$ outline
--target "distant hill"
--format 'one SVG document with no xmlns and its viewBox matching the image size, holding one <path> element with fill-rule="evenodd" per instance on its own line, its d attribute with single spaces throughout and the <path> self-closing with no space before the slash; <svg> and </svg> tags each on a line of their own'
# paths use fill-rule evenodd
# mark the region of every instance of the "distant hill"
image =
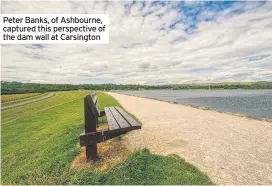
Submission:
<svg viewBox="0 0 272 186">
<path fill-rule="evenodd" d="M 1 81 L 1 94 L 27 93 L 37 93 L 37 92 L 41 93 L 43 92 L 58 91 L 81 90 L 79 89 L 92 90 L 139 90 L 162 89 L 172 89 L 176 90 L 181 89 L 272 89 L 272 82 L 265 81 L 253 82 L 228 82 L 220 83 L 198 84 L 180 84 L 158 85 L 144 85 L 128 84 L 124 85 L 116 84 L 82 84 L 78 85 L 66 84 L 45 84 L 31 83 L 11 82 Z"/>
<path fill-rule="evenodd" d="M 264 81 L 258 81 L 260 82 L 255 82 L 250 86 L 258 89 L 272 89 L 272 82 Z"/>
</svg>

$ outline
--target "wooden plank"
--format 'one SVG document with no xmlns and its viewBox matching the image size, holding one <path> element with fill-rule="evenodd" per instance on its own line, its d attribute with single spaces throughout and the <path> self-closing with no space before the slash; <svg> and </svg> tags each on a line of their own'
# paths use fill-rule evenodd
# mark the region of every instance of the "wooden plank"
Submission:
<svg viewBox="0 0 272 186">
<path fill-rule="evenodd" d="M 105 111 L 109 127 L 109 130 L 113 130 L 120 129 L 120 128 L 114 117 L 111 112 L 109 108 L 110 107 L 105 107 Z"/>
<path fill-rule="evenodd" d="M 93 112 L 92 111 L 92 106 L 89 105 L 89 101 L 87 95 L 84 100 L 84 115 L 85 131 L 87 133 L 92 132 L 96 132 L 97 120 L 97 119 Z"/>
<path fill-rule="evenodd" d="M 85 129 L 85 133 L 96 132 L 96 127 L 98 123 L 97 117 L 96 117 L 92 111 L 92 107 L 93 107 L 92 103 L 91 96 L 86 96 L 84 99 L 84 117 Z M 94 160 L 95 160 L 98 158 L 97 149 L 97 144 L 95 143 L 91 144 L 86 146 L 86 157 L 87 161 Z"/>
<path fill-rule="evenodd" d="M 131 126 L 136 126 L 134 127 L 141 126 L 140 124 L 127 113 L 122 109 L 119 107 L 115 107 L 115 108 L 124 118 Z"/>
<path fill-rule="evenodd" d="M 133 130 L 137 129 L 141 129 L 141 126 L 132 126 L 134 127 L 122 128 L 117 129 L 113 130 L 108 130 L 103 132 L 105 133 L 103 134 L 106 138 L 104 139 L 108 139 L 108 137 L 114 136 L 118 136 L 118 134 L 120 135 Z"/>
<path fill-rule="evenodd" d="M 109 107 L 110 110 L 115 119 L 120 127 L 121 128 L 126 128 L 131 127 L 131 126 L 120 114 L 115 108 L 116 107 Z"/>
<path fill-rule="evenodd" d="M 81 134 L 79 140 L 80 138 L 80 146 L 87 146 L 102 142 L 103 140 L 102 132 L 100 131 L 96 131 L 98 132 L 84 133 Z"/>
<path fill-rule="evenodd" d="M 91 95 L 87 95 L 85 98 L 89 106 L 92 107 L 94 105 Z"/>
<path fill-rule="evenodd" d="M 92 111 L 95 116 L 98 117 L 99 117 L 100 111 L 98 111 L 96 107 L 92 107 Z"/>
<path fill-rule="evenodd" d="M 127 128 L 121 128 L 114 130 L 101 130 L 96 132 L 88 133 L 82 133 L 80 136 L 80 145 L 83 146 L 87 146 L 102 142 L 106 141 L 115 137 L 126 133 L 132 130 L 139 129 L 141 128 L 137 127 L 129 127 Z"/>
</svg>

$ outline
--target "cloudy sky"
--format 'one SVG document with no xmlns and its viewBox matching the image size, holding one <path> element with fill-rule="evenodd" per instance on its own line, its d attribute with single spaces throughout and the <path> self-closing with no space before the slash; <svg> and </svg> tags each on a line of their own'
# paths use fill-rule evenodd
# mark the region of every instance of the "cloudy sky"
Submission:
<svg viewBox="0 0 272 186">
<path fill-rule="evenodd" d="M 27 82 L 52 83 L 70 83 L 77 84 L 81 83 L 154 84 L 215 82 L 272 80 L 272 1 L 268 2 L 229 2 L 187 1 L 183 2 L 149 1 L 145 2 L 119 1 L 107 2 L 73 1 L 2 1 L 1 11 L 8 14 L 17 13 L 30 14 L 34 13 L 45 14 L 55 14 L 108 13 L 110 18 L 110 43 L 97 45 L 79 44 L 74 45 L 56 44 L 16 45 L 1 45 L 1 74 L 2 80 Z"/>
</svg>

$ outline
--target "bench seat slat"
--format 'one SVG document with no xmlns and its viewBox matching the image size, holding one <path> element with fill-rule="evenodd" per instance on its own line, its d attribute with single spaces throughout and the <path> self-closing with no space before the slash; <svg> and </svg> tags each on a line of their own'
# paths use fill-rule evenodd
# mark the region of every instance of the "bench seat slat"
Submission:
<svg viewBox="0 0 272 186">
<path fill-rule="evenodd" d="M 142 126 L 128 114 L 119 107 L 115 107 L 116 110 L 127 120 L 132 127 L 137 127 Z"/>
<path fill-rule="evenodd" d="M 121 128 L 127 128 L 132 126 L 123 118 L 123 117 L 116 109 L 115 107 L 110 107 L 109 106 L 110 110 L 118 123 L 118 124 L 120 127 Z"/>
<path fill-rule="evenodd" d="M 105 111 L 109 127 L 109 130 L 115 130 L 120 128 L 111 112 L 109 108 L 110 107 L 105 107 Z"/>
</svg>

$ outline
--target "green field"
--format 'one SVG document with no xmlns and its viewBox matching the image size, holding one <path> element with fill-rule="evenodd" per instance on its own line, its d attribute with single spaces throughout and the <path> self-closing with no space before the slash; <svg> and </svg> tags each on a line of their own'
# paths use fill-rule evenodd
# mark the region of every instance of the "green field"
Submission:
<svg viewBox="0 0 272 186">
<path fill-rule="evenodd" d="M 2 163 L 1 180 L 2 184 L 41 184 L 45 185 L 64 184 L 196 184 L 211 184 L 208 177 L 192 166 L 183 161 L 180 157 L 170 156 L 165 157 L 151 154 L 147 149 L 138 150 L 130 154 L 128 158 L 116 165 L 102 171 L 71 169 L 71 163 L 80 152 L 78 136 L 84 131 L 83 120 L 83 97 L 91 91 L 72 91 L 70 92 L 58 92 L 53 97 L 19 107 L 3 111 L 1 121 L 2 133 L 1 137 L 2 149 Z M 108 95 L 103 93 L 98 93 L 101 109 L 106 106 L 115 106 L 120 104 L 117 101 Z"/>
</svg>

